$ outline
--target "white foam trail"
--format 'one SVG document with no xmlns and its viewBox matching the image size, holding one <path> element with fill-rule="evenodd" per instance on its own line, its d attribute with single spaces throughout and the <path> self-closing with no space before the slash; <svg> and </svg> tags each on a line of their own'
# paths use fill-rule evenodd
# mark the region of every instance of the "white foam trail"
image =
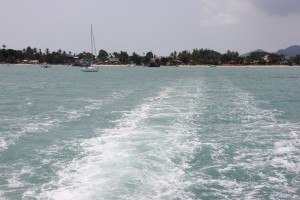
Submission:
<svg viewBox="0 0 300 200">
<path fill-rule="evenodd" d="M 191 199 L 190 193 L 187 193 L 184 189 L 191 183 L 185 177 L 185 169 L 189 168 L 188 161 L 193 158 L 194 149 L 198 147 L 198 141 L 195 135 L 194 127 L 187 124 L 188 120 L 196 113 L 194 109 L 202 93 L 200 89 L 196 87 L 198 93 L 192 93 L 183 91 L 179 94 L 176 93 L 178 88 L 174 86 L 163 89 L 158 96 L 145 99 L 143 104 L 139 105 L 136 109 L 123 113 L 123 117 L 118 121 L 115 128 L 103 130 L 98 128 L 99 137 L 81 141 L 81 146 L 84 153 L 83 158 L 78 160 L 74 160 L 68 167 L 58 172 L 58 180 L 54 180 L 50 185 L 59 187 L 54 190 L 46 190 L 41 196 L 52 199 L 90 199 L 94 198 L 101 199 L 158 199 L 173 196 L 177 196 L 184 199 Z M 44 188 L 49 188 L 49 185 L 45 185 Z"/>
<path fill-rule="evenodd" d="M 172 84 L 165 88 L 156 96 L 144 99 L 144 102 L 132 110 L 120 112 L 121 117 L 113 128 L 95 130 L 99 137 L 77 141 L 82 150 L 82 154 L 69 163 L 58 163 L 61 169 L 57 172 L 57 176 L 51 182 L 36 188 L 30 188 L 23 196 L 27 198 L 36 197 L 43 199 L 202 199 L 214 197 L 218 199 L 286 199 L 299 198 L 299 188 L 297 191 L 297 177 L 289 181 L 287 176 L 299 176 L 299 161 L 300 153 L 299 136 L 300 124 L 290 123 L 275 117 L 281 113 L 276 110 L 260 109 L 260 102 L 252 95 L 235 87 L 231 87 L 230 83 L 226 82 L 219 85 L 210 85 L 206 88 L 202 83 L 190 82 L 185 80 L 184 84 Z"/>
<path fill-rule="evenodd" d="M 8 144 L 6 143 L 8 142 L 3 139 L 5 138 L 0 138 L 0 151 L 7 148 Z"/>
<path fill-rule="evenodd" d="M 214 192 L 201 197 L 206 198 L 213 194 L 222 198 L 227 199 L 243 198 L 248 199 L 256 199 L 261 197 L 261 191 L 268 187 L 271 191 L 270 197 L 273 199 L 271 195 L 278 196 L 282 198 L 288 198 L 295 195 L 299 197 L 297 194 L 296 183 L 290 184 L 285 177 L 299 174 L 300 164 L 299 158 L 300 156 L 299 134 L 300 124 L 292 124 L 276 118 L 280 113 L 276 110 L 264 110 L 259 107 L 260 102 L 249 94 L 236 88 L 232 88 L 223 84 L 228 90 L 228 99 L 224 98 L 221 100 L 212 102 L 212 104 L 221 105 L 218 109 L 219 113 L 214 113 L 214 121 L 220 122 L 216 124 L 208 124 L 204 129 L 217 131 L 212 136 L 204 136 L 202 139 L 207 141 L 208 149 L 212 150 L 211 157 L 214 161 L 209 166 L 198 171 L 193 171 L 191 177 L 196 178 L 195 183 L 200 184 L 199 189 Z M 213 177 L 207 173 L 212 170 L 219 172 Z M 224 189 L 214 189 L 217 185 Z M 225 153 L 232 150 L 233 156 L 227 153 Z M 238 182 L 234 179 L 242 179 Z"/>
<path fill-rule="evenodd" d="M 289 131 L 291 132 L 287 134 L 285 139 L 278 141 L 280 142 L 275 142 L 274 147 L 274 158 L 271 163 L 275 166 L 280 167 L 284 166 L 287 169 L 296 172 L 298 175 L 300 172 L 300 161 L 298 160 L 300 155 L 300 131 L 293 131 Z M 300 130 L 300 124 L 296 127 Z M 284 125 L 287 126 L 289 125 Z"/>
<path fill-rule="evenodd" d="M 11 178 L 7 180 L 8 184 L 7 185 L 8 188 L 18 188 L 23 186 L 23 183 L 19 180 L 19 176 L 15 174 L 11 177 Z"/>
</svg>

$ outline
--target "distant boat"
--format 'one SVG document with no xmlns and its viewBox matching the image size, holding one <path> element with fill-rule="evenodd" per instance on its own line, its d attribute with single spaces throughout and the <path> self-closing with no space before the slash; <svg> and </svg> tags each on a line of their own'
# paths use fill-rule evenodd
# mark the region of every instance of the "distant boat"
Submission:
<svg viewBox="0 0 300 200">
<path fill-rule="evenodd" d="M 160 67 L 160 64 L 158 62 L 154 61 L 150 61 L 147 66 L 150 67 Z"/>
<path fill-rule="evenodd" d="M 82 70 L 84 72 L 98 72 L 98 67 L 90 66 L 88 67 L 83 67 Z"/>
<path fill-rule="evenodd" d="M 91 59 L 90 66 L 83 67 L 82 70 L 84 72 L 98 72 L 98 67 L 93 66 L 93 58 L 94 52 L 96 52 L 94 37 L 92 28 L 92 24 L 91 27 L 91 55 L 92 53 Z"/>
<path fill-rule="evenodd" d="M 217 65 L 209 65 L 209 67 L 217 67 Z"/>
<path fill-rule="evenodd" d="M 46 68 L 50 68 L 51 66 L 46 63 L 43 64 L 39 67 Z"/>
</svg>

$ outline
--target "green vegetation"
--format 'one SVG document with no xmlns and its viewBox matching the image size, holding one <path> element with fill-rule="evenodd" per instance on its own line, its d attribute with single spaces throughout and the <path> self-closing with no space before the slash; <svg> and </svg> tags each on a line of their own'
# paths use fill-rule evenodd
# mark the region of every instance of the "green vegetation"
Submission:
<svg viewBox="0 0 300 200">
<path fill-rule="evenodd" d="M 134 63 L 138 65 L 147 64 L 151 62 L 156 62 L 162 65 L 277 65 L 281 64 L 283 65 L 300 64 L 300 55 L 287 59 L 282 55 L 263 52 L 254 52 L 247 56 L 243 57 L 239 56 L 238 52 L 229 50 L 225 53 L 221 54 L 213 50 L 205 49 L 194 49 L 191 52 L 186 50 L 179 52 L 173 51 L 169 56 L 159 57 L 152 53 L 151 51 L 140 55 L 134 52 L 130 55 L 125 51 L 109 53 L 102 48 L 93 59 L 96 64 L 119 64 L 124 65 Z M 0 49 L 0 63 L 38 63 L 61 64 L 73 64 L 80 60 L 84 61 L 91 60 L 92 56 L 91 53 L 83 52 L 76 55 L 71 52 L 62 51 L 61 49 L 51 52 L 47 48 L 43 53 L 41 49 L 27 47 L 26 49 L 20 50 L 7 49 L 6 45 L 2 45 L 2 49 Z"/>
</svg>

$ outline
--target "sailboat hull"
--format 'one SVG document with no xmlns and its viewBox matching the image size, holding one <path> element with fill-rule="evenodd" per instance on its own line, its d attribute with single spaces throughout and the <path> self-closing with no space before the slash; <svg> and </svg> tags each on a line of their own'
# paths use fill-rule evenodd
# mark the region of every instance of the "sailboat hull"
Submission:
<svg viewBox="0 0 300 200">
<path fill-rule="evenodd" d="M 98 72 L 98 67 L 83 67 L 82 70 L 84 72 Z"/>
</svg>

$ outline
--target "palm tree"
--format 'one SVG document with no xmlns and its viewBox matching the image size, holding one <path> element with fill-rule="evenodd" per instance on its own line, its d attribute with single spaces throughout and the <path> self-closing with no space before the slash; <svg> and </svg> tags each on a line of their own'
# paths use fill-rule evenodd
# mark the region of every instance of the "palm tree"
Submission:
<svg viewBox="0 0 300 200">
<path fill-rule="evenodd" d="M 6 54 L 5 47 L 6 49 L 6 45 L 3 44 L 2 47 L 3 47 L 3 51 L 1 52 L 2 56 L 2 61 L 4 62 L 5 61 L 5 57 L 4 54 Z"/>
</svg>

